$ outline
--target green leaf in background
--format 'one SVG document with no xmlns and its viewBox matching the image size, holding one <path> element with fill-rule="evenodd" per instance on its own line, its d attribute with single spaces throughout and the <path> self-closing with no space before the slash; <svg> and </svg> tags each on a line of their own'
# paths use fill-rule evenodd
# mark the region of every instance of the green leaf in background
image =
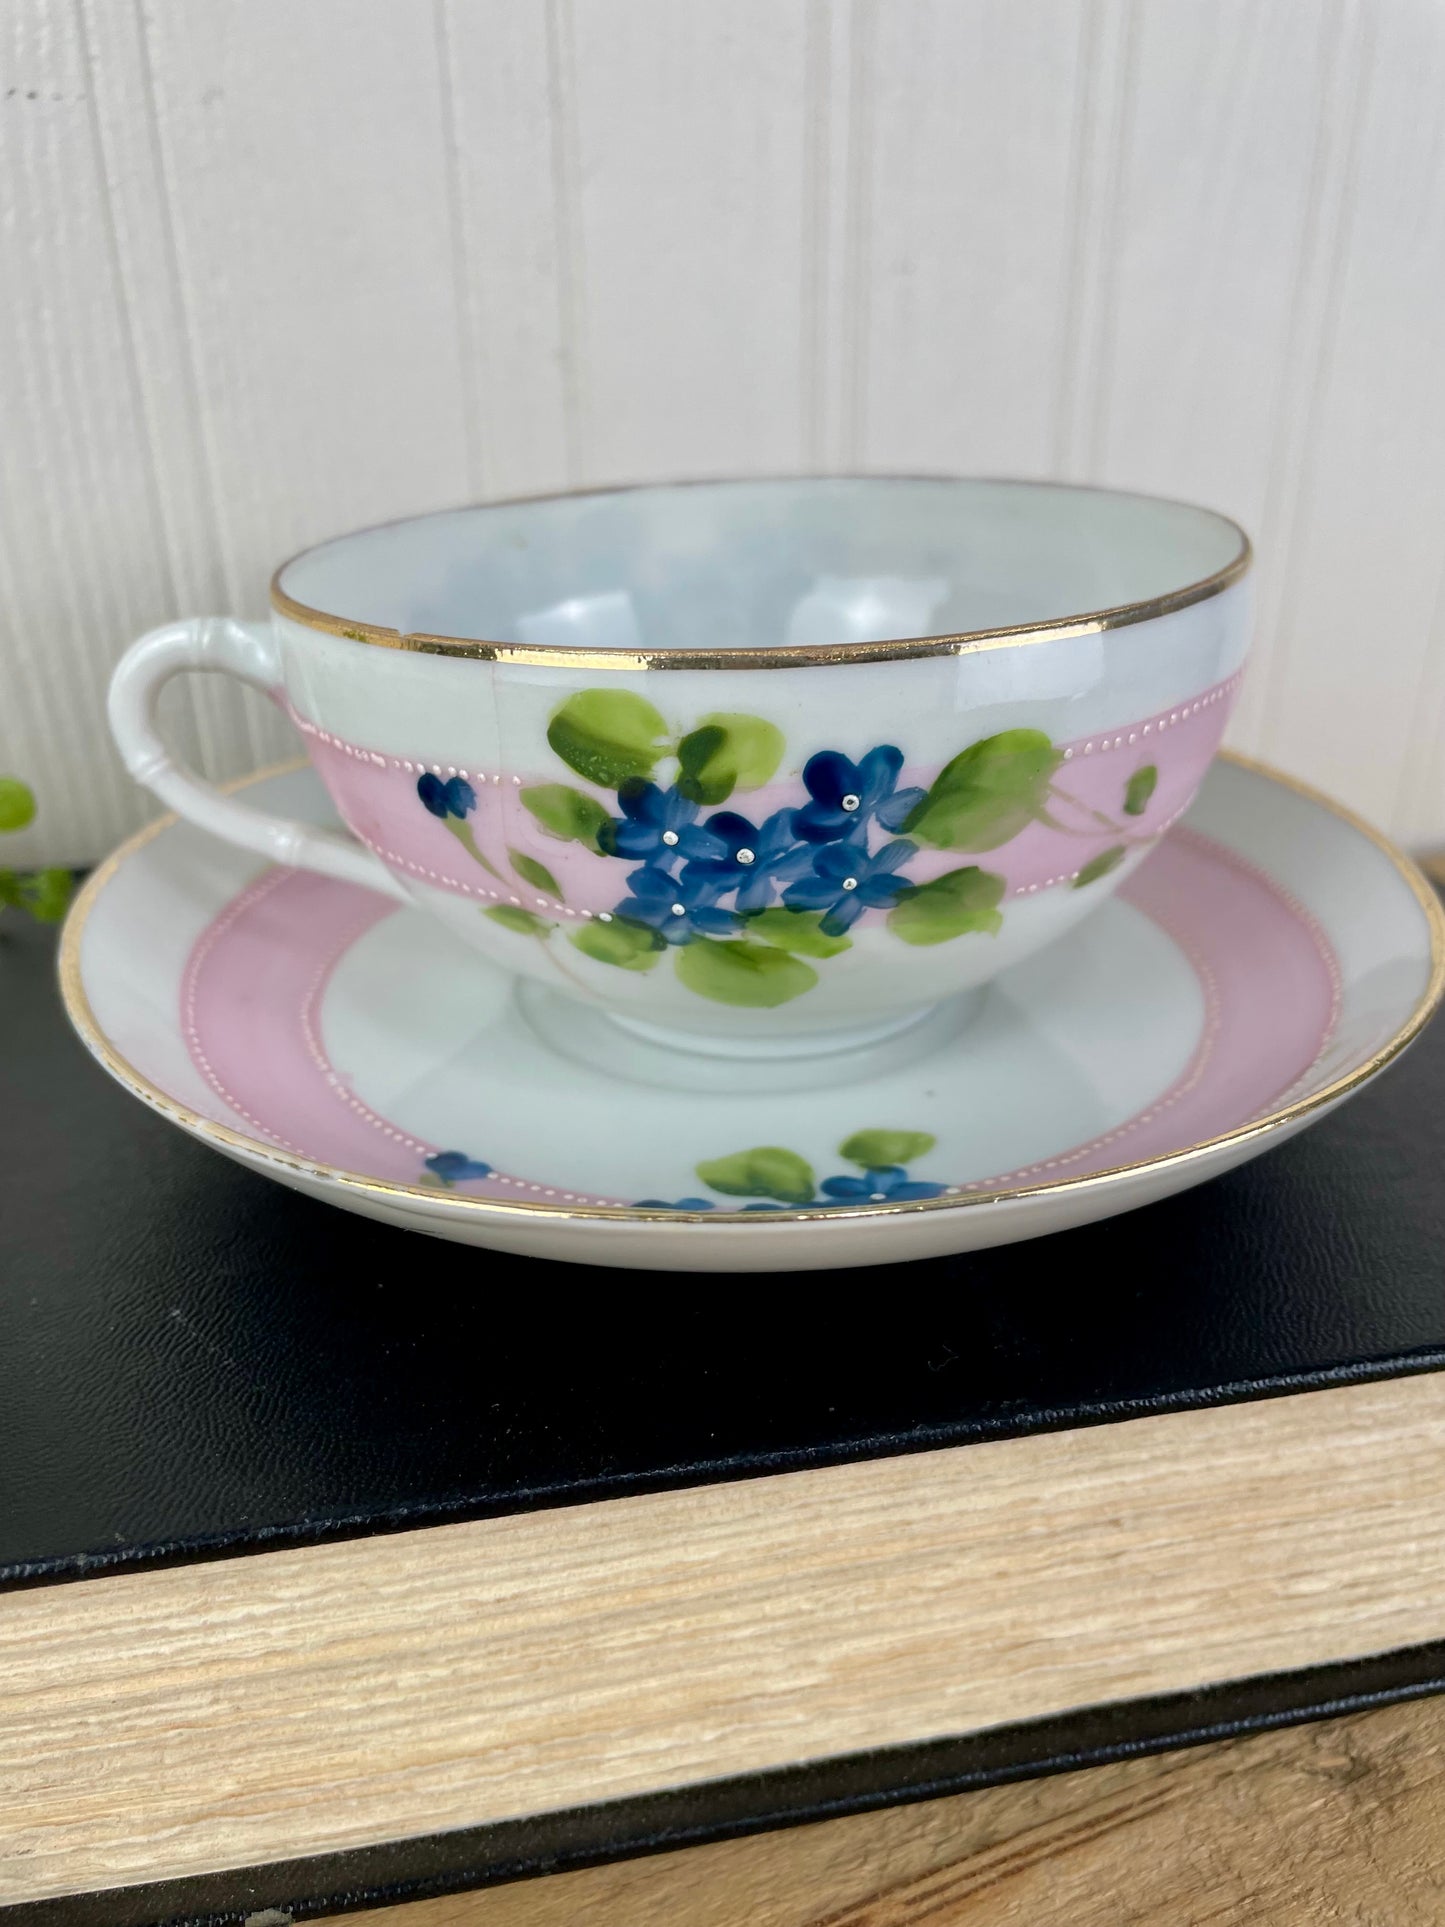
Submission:
<svg viewBox="0 0 1445 1927">
<path fill-rule="evenodd" d="M 547 733 L 550 747 L 576 773 L 604 788 L 615 789 L 629 778 L 647 778 L 666 747 L 664 720 L 650 704 L 632 691 L 613 689 L 594 689 L 579 692 L 566 700 L 553 717 Z"/>
<path fill-rule="evenodd" d="M 1144 813 L 1157 785 L 1158 777 L 1157 765 L 1147 764 L 1135 771 L 1126 784 L 1123 808 L 1126 814 L 1137 817 Z"/>
<path fill-rule="evenodd" d="M 741 713 L 710 714 L 677 745 L 680 768 L 678 788 L 690 801 L 709 806 L 726 800 L 735 789 L 752 790 L 764 785 L 778 769 L 785 748 L 783 734 L 767 720 Z"/>
<path fill-rule="evenodd" d="M 563 894 L 552 873 L 542 863 L 509 845 L 508 853 L 515 873 L 539 890 L 553 897 L 559 901 L 563 901 Z"/>
<path fill-rule="evenodd" d="M 833 936 L 821 930 L 822 912 L 802 911 L 779 906 L 753 914 L 747 918 L 747 933 L 783 951 L 808 957 L 828 958 L 851 948 L 852 940 L 847 935 Z"/>
<path fill-rule="evenodd" d="M 667 946 L 661 935 L 649 927 L 615 917 L 611 922 L 589 920 L 569 932 L 569 939 L 576 949 L 597 961 L 635 971 L 646 971 L 652 969 Z"/>
<path fill-rule="evenodd" d="M 58 923 L 66 913 L 73 892 L 74 880 L 72 872 L 61 867 L 20 874 L 17 880 L 18 887 L 16 902 L 40 923 Z"/>
<path fill-rule="evenodd" d="M 936 1137 L 931 1133 L 888 1130 L 864 1130 L 851 1135 L 839 1148 L 840 1155 L 866 1169 L 875 1169 L 906 1165 L 912 1160 L 925 1155 L 935 1147 Z"/>
<path fill-rule="evenodd" d="M 1006 888 L 1004 878 L 975 866 L 969 866 L 945 874 L 904 894 L 888 915 L 888 926 L 899 939 L 916 946 L 938 944 L 969 933 L 996 934 L 1004 921 L 998 907 Z"/>
<path fill-rule="evenodd" d="M 509 905 L 497 905 L 485 909 L 483 913 L 488 919 L 513 932 L 524 936 L 545 938 L 554 927 L 552 923 L 520 907 Z"/>
<path fill-rule="evenodd" d="M 32 871 L 0 870 L 0 908 L 11 906 L 28 912 L 37 922 L 49 923 L 60 922 L 68 906 L 74 889 L 74 875 L 69 869 L 56 867 Z M 13 832 L 25 828 L 36 816 L 36 802 L 31 789 L 17 778 L 0 776 L 0 832 Z"/>
<path fill-rule="evenodd" d="M 1126 845 L 1117 845 L 1103 852 L 1081 868 L 1072 885 L 1074 889 L 1083 888 L 1109 874 L 1123 861 L 1127 853 Z"/>
<path fill-rule="evenodd" d="M 1063 760 L 1046 735 L 1033 729 L 1014 729 L 978 741 L 949 762 L 905 821 L 903 831 L 934 847 L 969 852 L 986 852 L 1009 841 L 1044 809 L 1051 779 Z"/>
<path fill-rule="evenodd" d="M 771 1009 L 810 990 L 818 981 L 817 972 L 800 959 L 766 944 L 737 941 L 697 940 L 677 950 L 675 968 L 679 980 L 696 994 L 728 1005 Z"/>
<path fill-rule="evenodd" d="M 542 784 L 525 787 L 520 791 L 520 800 L 547 834 L 562 840 L 579 841 L 597 853 L 606 853 L 602 840 L 611 829 L 612 819 L 605 808 L 595 799 L 565 784 Z"/>
<path fill-rule="evenodd" d="M 723 1195 L 750 1198 L 767 1198 L 790 1204 L 811 1203 L 816 1189 L 814 1173 L 804 1158 L 782 1147 L 762 1146 L 698 1164 L 695 1168 L 699 1180 Z"/>
<path fill-rule="evenodd" d="M 18 779 L 11 777 L 0 777 L 0 832 L 14 832 L 26 827 L 34 818 L 36 811 L 35 799 L 29 787 Z"/>
</svg>

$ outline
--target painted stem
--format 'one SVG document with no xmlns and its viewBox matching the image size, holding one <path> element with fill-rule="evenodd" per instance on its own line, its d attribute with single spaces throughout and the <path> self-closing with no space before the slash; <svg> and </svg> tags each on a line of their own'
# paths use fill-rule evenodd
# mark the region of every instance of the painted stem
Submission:
<svg viewBox="0 0 1445 1927">
<path fill-rule="evenodd" d="M 500 882 L 506 880 L 501 873 L 482 853 L 476 843 L 469 824 L 449 817 L 446 821 L 446 826 L 474 861 Z"/>
<path fill-rule="evenodd" d="M 1131 831 L 1107 815 L 1055 786 L 1050 786 L 1050 795 L 1088 815 L 1098 827 L 1127 845 L 1136 846 L 1152 841 L 1155 833 Z M 1037 820 L 1058 833 L 1083 838 L 1092 838 L 1098 834 L 1098 829 L 1073 826 L 1063 823 L 1046 811 L 1037 811 Z"/>
<path fill-rule="evenodd" d="M 1125 834 L 1124 826 L 1120 825 L 1117 821 L 1055 785 L 1050 785 L 1050 794 L 1059 800 L 1084 813 L 1112 834 Z"/>
<path fill-rule="evenodd" d="M 586 984 L 568 968 L 551 941 L 551 933 L 547 936 L 538 936 L 538 940 L 555 968 L 568 982 L 590 1001 L 599 1001 L 598 994 L 594 988 Z M 553 931 L 561 927 L 554 925 Z"/>
</svg>

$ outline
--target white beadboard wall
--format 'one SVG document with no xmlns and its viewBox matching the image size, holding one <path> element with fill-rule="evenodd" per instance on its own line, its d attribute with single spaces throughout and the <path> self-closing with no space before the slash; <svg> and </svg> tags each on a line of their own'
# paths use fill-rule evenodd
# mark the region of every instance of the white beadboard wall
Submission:
<svg viewBox="0 0 1445 1927">
<path fill-rule="evenodd" d="M 179 612 L 261 612 L 271 564 L 315 537 L 457 501 L 618 479 L 801 470 L 946 470 L 1098 479 L 1203 500 L 1242 518 L 1260 548 L 1261 635 L 1234 742 L 1332 789 L 1416 846 L 1445 839 L 1445 3 L 1428 0 L 5 0 L 0 78 L 0 769 L 32 780 L 42 811 L 6 860 L 91 860 L 150 812 L 109 751 L 102 697 L 109 666 L 132 635 Z M 289 752 L 285 726 L 233 689 L 196 678 L 168 698 L 192 754 L 219 777 Z"/>
</svg>

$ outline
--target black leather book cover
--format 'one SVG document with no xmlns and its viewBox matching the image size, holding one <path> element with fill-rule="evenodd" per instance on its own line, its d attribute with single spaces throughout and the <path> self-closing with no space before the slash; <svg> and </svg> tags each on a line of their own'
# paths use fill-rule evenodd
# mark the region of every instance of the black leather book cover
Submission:
<svg viewBox="0 0 1445 1927">
<path fill-rule="evenodd" d="M 1206 1186 L 1114 1221 L 985 1253 L 876 1269 L 773 1277 L 637 1273 L 520 1261 L 387 1228 L 283 1190 L 188 1139 L 111 1083 L 69 1033 L 54 989 L 52 936 L 10 917 L 0 938 L 0 1581 L 17 1585 L 898 1452 L 1445 1366 L 1445 1026 L 1438 1025 L 1372 1088 L 1290 1143 Z"/>
<path fill-rule="evenodd" d="M 1296 1139 L 1210 1185 L 1110 1222 L 981 1254 L 868 1270 L 772 1277 L 643 1274 L 523 1262 L 390 1229 L 283 1190 L 190 1140 L 111 1083 L 68 1032 L 54 985 L 52 937 L 11 918 L 0 934 L 0 1587 L 34 1587 L 101 1574 L 1131 1417 L 1445 1367 L 1445 1029 L 1438 1024 L 1372 1088 Z M 240 1922 L 269 1907 L 295 1919 L 464 1888 L 1122 1757 L 1445 1689 L 1445 1647 L 1437 1643 L 909 1744 L 291 1860 L 58 1896 L 8 1909 L 20 1927 L 149 1927 L 160 1921 Z"/>
</svg>

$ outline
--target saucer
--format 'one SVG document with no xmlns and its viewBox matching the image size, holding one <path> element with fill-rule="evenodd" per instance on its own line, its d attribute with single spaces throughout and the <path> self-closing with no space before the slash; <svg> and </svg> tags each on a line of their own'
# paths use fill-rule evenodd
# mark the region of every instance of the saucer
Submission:
<svg viewBox="0 0 1445 1927">
<path fill-rule="evenodd" d="M 557 1259 L 656 1269 L 779 1270 L 864 1264 L 972 1250 L 1066 1228 L 1140 1206 L 1227 1170 L 1292 1135 L 1370 1080 L 1417 1035 L 1445 989 L 1445 915 L 1417 868 L 1365 825 L 1320 795 L 1239 758 L 1218 760 L 1188 816 L 1112 898 L 1063 941 L 994 978 L 969 1004 L 941 1005 L 910 1031 L 829 1066 L 771 1069 L 768 1089 L 715 1060 L 644 1042 L 569 998 L 528 992 L 423 916 L 349 883 L 272 867 L 171 817 L 130 839 L 86 884 L 64 929 L 60 975 L 69 1016 L 90 1050 L 121 1083 L 194 1136 L 280 1182 L 377 1219 L 471 1244 Z M 255 802 L 316 823 L 334 822 L 330 802 L 308 766 L 250 778 Z"/>
</svg>

